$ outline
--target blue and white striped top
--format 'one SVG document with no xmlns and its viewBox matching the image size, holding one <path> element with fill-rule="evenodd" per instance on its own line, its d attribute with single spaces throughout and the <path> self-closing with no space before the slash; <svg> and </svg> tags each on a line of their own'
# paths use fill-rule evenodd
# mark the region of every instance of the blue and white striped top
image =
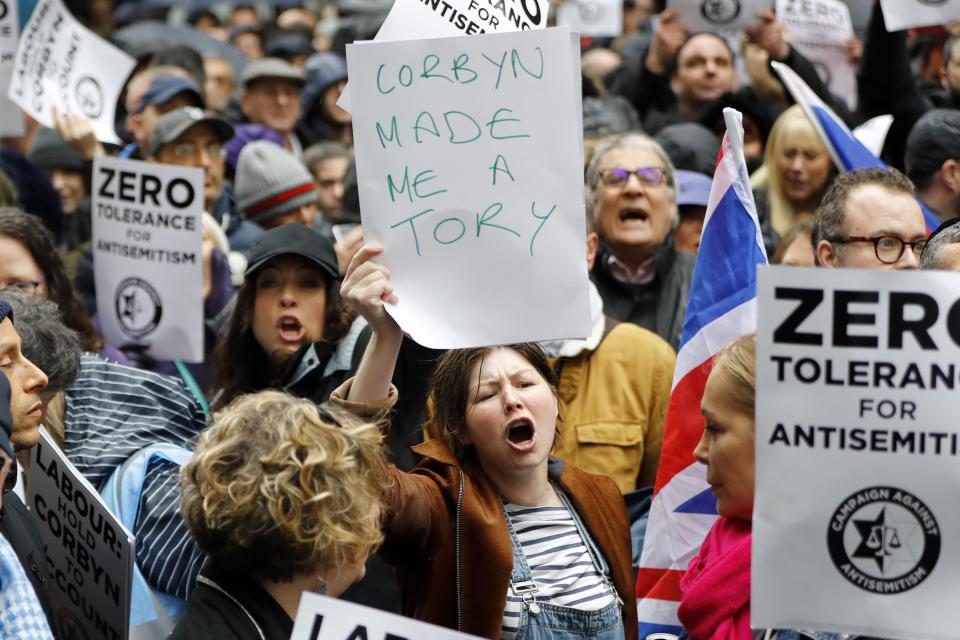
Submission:
<svg viewBox="0 0 960 640">
<path fill-rule="evenodd" d="M 516 533 L 533 579 L 539 587 L 536 597 L 537 603 L 594 611 L 604 608 L 614 601 L 613 594 L 597 570 L 571 515 L 566 507 L 527 507 L 504 502 L 504 509 Z M 502 640 L 513 640 L 518 630 L 522 599 L 508 588 L 504 617 L 500 636 Z"/>
</svg>

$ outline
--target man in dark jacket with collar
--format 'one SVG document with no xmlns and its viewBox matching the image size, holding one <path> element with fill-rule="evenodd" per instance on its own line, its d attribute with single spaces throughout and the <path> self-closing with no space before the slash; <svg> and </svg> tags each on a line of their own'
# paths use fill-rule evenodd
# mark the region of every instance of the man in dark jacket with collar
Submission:
<svg viewBox="0 0 960 640">
<path fill-rule="evenodd" d="M 23 451 L 36 445 L 39 437 L 38 431 L 42 417 L 40 394 L 47 384 L 47 376 L 25 357 L 20 350 L 20 340 L 14 327 L 12 309 L 7 302 L 0 300 L 0 364 L 9 386 L 9 393 L 0 393 L 0 422 L 7 422 L 12 427 L 9 438 L 12 445 L 12 453 Z M 10 543 L 33 587 L 55 636 L 59 638 L 58 627 L 47 589 L 49 577 L 45 554 L 34 517 L 11 489 L 18 474 L 12 473 L 11 487 L 5 486 L 0 514 L 0 534 Z"/>
<path fill-rule="evenodd" d="M 675 251 L 671 235 L 678 218 L 676 199 L 677 188 L 674 168 L 663 148 L 648 136 L 641 134 L 626 134 L 610 139 L 596 148 L 587 171 L 588 215 L 593 215 L 596 229 L 601 239 L 601 246 L 591 276 L 603 300 L 605 313 L 618 320 L 632 322 L 657 333 L 676 349 L 679 343 L 695 260 L 693 256 Z"/>
</svg>

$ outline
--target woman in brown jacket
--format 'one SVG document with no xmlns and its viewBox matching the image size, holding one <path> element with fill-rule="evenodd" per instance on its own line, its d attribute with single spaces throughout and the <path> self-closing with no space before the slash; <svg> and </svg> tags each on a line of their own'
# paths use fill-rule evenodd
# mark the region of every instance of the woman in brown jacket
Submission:
<svg viewBox="0 0 960 640">
<path fill-rule="evenodd" d="M 388 492 L 383 555 L 400 570 L 404 613 L 415 618 L 484 637 L 531 640 L 588 637 L 603 640 L 636 639 L 637 625 L 628 523 L 618 486 L 607 477 L 588 474 L 549 456 L 556 432 L 558 413 L 555 375 L 542 351 L 532 343 L 511 346 L 455 350 L 445 355 L 436 367 L 433 390 L 439 438 L 416 447 L 423 460 L 412 473 L 393 470 L 393 483 Z M 334 392 L 332 402 L 366 417 L 391 407 L 397 396 L 390 383 L 403 333 L 385 309 L 384 302 L 397 303 L 386 269 L 369 260 L 382 250 L 365 246 L 353 259 L 341 290 L 345 300 L 369 321 L 374 333 L 356 376 Z"/>
</svg>

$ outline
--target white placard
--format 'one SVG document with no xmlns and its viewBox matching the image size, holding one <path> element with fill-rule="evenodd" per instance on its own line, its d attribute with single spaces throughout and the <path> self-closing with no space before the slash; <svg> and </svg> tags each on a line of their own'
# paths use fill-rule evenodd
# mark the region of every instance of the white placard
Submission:
<svg viewBox="0 0 960 640">
<path fill-rule="evenodd" d="M 567 0 L 557 7 L 557 24 L 586 36 L 605 37 L 616 37 L 622 34 L 623 7 L 622 0 Z"/>
<path fill-rule="evenodd" d="M 21 34 L 13 75 L 8 96 L 28 114 L 42 125 L 54 128 L 52 109 L 57 106 L 61 113 L 79 113 L 91 118 L 96 137 L 103 142 L 118 143 L 119 139 L 114 131 L 116 103 L 128 76 L 136 64 L 134 59 L 80 24 L 68 11 L 61 0 L 40 0 Z"/>
<path fill-rule="evenodd" d="M 372 640 L 472 640 L 477 637 L 383 611 L 312 593 L 303 593 L 297 613 L 291 640 L 339 640 L 364 638 Z"/>
<path fill-rule="evenodd" d="M 11 136 L 18 137 L 23 135 L 25 131 L 21 111 L 7 96 L 13 72 L 19 31 L 18 10 L 17 0 L 0 0 L 0 136 Z"/>
<path fill-rule="evenodd" d="M 821 78 L 832 93 L 840 97 L 851 110 L 855 110 L 857 103 L 857 91 L 856 70 L 847 57 L 845 44 L 854 34 L 848 6 L 839 0 L 777 0 L 777 16 L 792 37 L 791 43 L 815 66 Z"/>
<path fill-rule="evenodd" d="M 50 579 L 47 583 L 47 590 L 64 638 L 102 638 L 106 640 L 125 640 L 128 634 L 132 574 L 134 558 L 134 538 L 107 508 L 99 494 L 56 446 L 45 430 L 41 429 L 39 443 L 31 451 L 27 492 L 30 508 L 36 518 L 49 565 Z"/>
<path fill-rule="evenodd" d="M 944 25 L 960 19 L 960 0 L 880 0 L 882 10 L 887 31 L 892 32 L 907 29 L 913 27 Z"/>
<path fill-rule="evenodd" d="M 549 0 L 396 0 L 374 39 L 375 42 L 426 39 L 490 33 L 503 33 L 545 28 L 549 10 Z M 352 111 L 350 100 L 350 86 L 348 81 L 337 102 L 338 106 L 348 111 Z"/>
<path fill-rule="evenodd" d="M 356 97 L 353 123 L 365 240 L 385 247 L 381 261 L 390 269 L 399 303 L 389 311 L 417 342 L 433 348 L 451 348 L 586 336 L 590 332 L 587 273 L 582 251 L 585 243 L 579 75 L 574 73 L 573 59 L 579 57 L 575 36 L 563 28 L 532 32 L 414 41 L 347 45 L 347 59 Z"/>
<path fill-rule="evenodd" d="M 203 361 L 202 224 L 204 182 L 203 169 L 120 159 L 102 156 L 95 159 L 93 180 L 92 209 L 93 252 L 98 314 L 104 336 L 110 343 L 119 346 L 130 343 L 147 345 L 147 354 L 157 359 L 181 359 L 188 362 Z"/>
<path fill-rule="evenodd" d="M 783 268 L 761 268 L 758 279 L 758 330 L 756 441 L 756 498 L 753 518 L 752 625 L 757 628 L 805 628 L 908 640 L 957 638 L 960 558 L 960 510 L 956 508 L 960 471 L 960 392 L 960 273 Z"/>
<path fill-rule="evenodd" d="M 702 32 L 713 32 L 745 29 L 759 22 L 756 13 L 760 9 L 773 10 L 774 0 L 669 0 L 667 4 L 668 8 L 681 10 L 681 21 L 687 26 L 691 33 Z"/>
</svg>

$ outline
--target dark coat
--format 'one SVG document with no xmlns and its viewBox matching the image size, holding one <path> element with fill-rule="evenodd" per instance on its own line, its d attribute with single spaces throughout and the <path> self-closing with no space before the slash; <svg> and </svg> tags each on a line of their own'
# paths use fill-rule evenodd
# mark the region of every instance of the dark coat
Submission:
<svg viewBox="0 0 960 640">
<path fill-rule="evenodd" d="M 209 563 L 202 571 L 189 600 L 187 610 L 167 640 L 262 640 L 257 628 L 261 629 L 266 640 L 288 640 L 293 630 L 293 621 L 279 604 L 250 577 L 230 573 Z M 207 581 L 211 581 L 227 593 L 211 585 Z"/>
<path fill-rule="evenodd" d="M 3 495 L 3 504 L 0 510 L 0 535 L 4 536 L 14 550 L 30 582 L 47 617 L 48 623 L 55 638 L 61 638 L 58 621 L 55 615 L 48 588 L 50 581 L 48 566 L 41 538 L 33 514 L 29 511 L 16 494 L 11 491 Z"/>
<path fill-rule="evenodd" d="M 614 278 L 608 264 L 609 250 L 602 246 L 598 253 L 591 276 L 603 301 L 604 313 L 617 320 L 631 322 L 654 332 L 677 349 L 679 345 L 696 257 L 675 251 L 672 235 L 668 237 L 655 254 L 656 275 L 652 283 L 644 285 L 623 283 Z"/>
</svg>

